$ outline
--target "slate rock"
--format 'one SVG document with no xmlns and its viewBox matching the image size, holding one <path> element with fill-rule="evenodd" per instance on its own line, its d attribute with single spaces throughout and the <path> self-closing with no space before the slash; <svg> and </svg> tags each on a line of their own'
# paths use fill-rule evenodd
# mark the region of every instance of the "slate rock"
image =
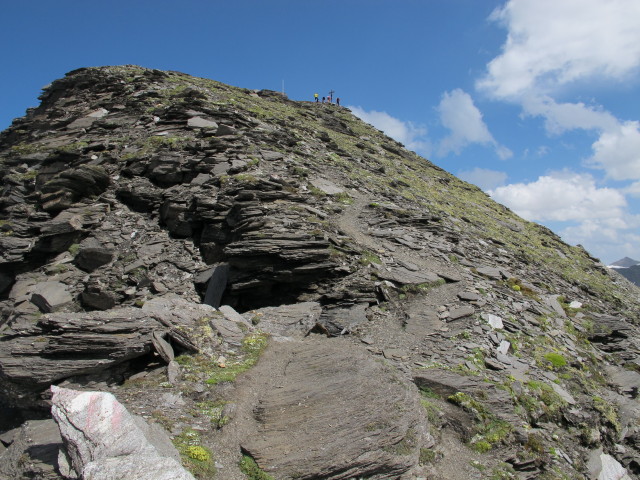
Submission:
<svg viewBox="0 0 640 480">
<path fill-rule="evenodd" d="M 324 310 L 320 316 L 318 323 L 320 330 L 334 336 L 351 333 L 352 329 L 361 324 L 367 321 L 366 312 L 368 304 L 362 303 L 344 308 L 332 308 Z"/>
<path fill-rule="evenodd" d="M 258 329 L 272 335 L 285 336 L 304 336 L 311 330 L 319 319 L 322 312 L 320 304 L 316 302 L 302 302 L 294 304 L 275 307 L 265 307 L 250 311 L 249 314 Z"/>
<path fill-rule="evenodd" d="M 0 478 L 7 479 L 18 479 L 35 478 L 41 480 L 56 480 L 60 478 L 57 472 L 59 450 L 63 445 L 59 430 L 55 422 L 50 420 L 31 420 L 24 423 L 13 437 L 11 443 L 7 449 L 0 454 Z"/>
<path fill-rule="evenodd" d="M 500 280 L 503 278 L 502 274 L 500 270 L 500 269 L 494 267 L 484 266 L 476 269 L 478 273 L 482 275 L 493 279 Z"/>
<path fill-rule="evenodd" d="M 113 250 L 99 246 L 81 247 L 74 259 L 74 264 L 84 271 L 91 272 L 102 266 L 107 264 L 113 260 L 114 256 Z"/>
<path fill-rule="evenodd" d="M 198 116 L 188 119 L 187 124 L 189 127 L 193 128 L 214 129 L 218 129 L 218 125 L 215 121 L 206 119 Z"/>
<path fill-rule="evenodd" d="M 318 189 L 327 195 L 336 195 L 344 192 L 344 189 L 340 187 L 332 182 L 328 180 L 320 178 L 310 180 L 311 185 Z"/>
<path fill-rule="evenodd" d="M 209 325 L 224 342 L 230 345 L 239 346 L 241 345 L 245 335 L 246 329 L 241 328 L 237 322 L 230 320 L 219 314 L 210 318 Z"/>
<path fill-rule="evenodd" d="M 205 273 L 203 273 L 204 276 L 208 276 L 206 292 L 204 298 L 204 303 L 217 308 L 220 304 L 223 295 L 227 286 L 229 273 L 229 264 L 221 264 L 215 266 Z"/>
<path fill-rule="evenodd" d="M 251 415 L 254 426 L 248 435 L 241 439 L 241 445 L 265 472 L 278 478 L 314 479 L 319 478 L 397 478 L 417 463 L 420 446 L 432 446 L 432 440 L 426 433 L 426 424 L 420 409 L 417 390 L 406 384 L 389 368 L 371 358 L 364 348 L 336 339 L 331 341 L 309 338 L 305 341 L 275 343 L 265 353 L 258 366 L 248 374 L 265 382 L 257 392 L 257 399 Z M 277 373 L 268 375 L 261 373 L 261 368 Z"/>
<path fill-rule="evenodd" d="M 213 339 L 202 334 L 201 318 L 212 316 L 216 311 L 207 305 L 195 304 L 176 297 L 162 297 L 149 300 L 142 309 L 129 307 L 100 312 L 56 313 L 45 314 L 27 330 L 18 335 L 0 337 L 0 387 L 11 394 L 11 398 L 24 406 L 43 407 L 38 395 L 52 383 L 74 376 L 104 373 L 108 379 L 112 368 L 122 363 L 150 353 L 154 348 L 152 335 L 157 332 L 170 338 L 172 347 L 182 352 L 196 352 L 199 348 L 196 344 L 206 348 Z"/>
<path fill-rule="evenodd" d="M 467 305 L 455 308 L 450 311 L 449 314 L 448 321 L 452 321 L 467 317 L 472 315 L 475 313 L 475 309 L 472 307 Z"/>
<path fill-rule="evenodd" d="M 432 284 L 442 280 L 436 273 L 421 271 L 413 271 L 403 268 L 394 267 L 387 270 L 383 268 L 376 270 L 375 274 L 380 278 L 397 283 L 401 285 L 409 285 Z"/>
<path fill-rule="evenodd" d="M 98 392 L 83 392 L 52 386 L 52 415 L 58 425 L 74 470 L 86 480 L 106 480 L 116 478 L 135 478 L 139 480 L 193 480 L 194 478 L 176 459 L 177 452 L 170 456 L 165 455 L 171 441 L 158 428 L 140 427 L 145 422 L 140 418 L 136 419 L 110 393 Z M 158 449 L 157 444 L 163 445 Z"/>
<path fill-rule="evenodd" d="M 57 312 L 72 304 L 73 299 L 67 290 L 67 287 L 63 283 L 55 281 L 49 281 L 36 284 L 32 291 L 31 302 L 37 306 L 43 313 Z"/>
<path fill-rule="evenodd" d="M 459 293 L 458 294 L 458 298 L 465 301 L 474 302 L 480 300 L 480 295 L 474 292 L 464 291 Z"/>
<path fill-rule="evenodd" d="M 613 456 L 603 453 L 602 449 L 598 449 L 591 452 L 587 466 L 590 480 L 632 480 L 627 471 Z"/>
<path fill-rule="evenodd" d="M 465 393 L 486 406 L 490 412 L 499 418 L 514 425 L 518 425 L 522 422 L 513 411 L 513 402 L 510 395 L 505 391 L 490 383 L 486 383 L 480 379 L 437 368 L 431 368 L 414 373 L 413 380 L 418 387 L 426 387 L 445 398 L 459 392 Z"/>
</svg>

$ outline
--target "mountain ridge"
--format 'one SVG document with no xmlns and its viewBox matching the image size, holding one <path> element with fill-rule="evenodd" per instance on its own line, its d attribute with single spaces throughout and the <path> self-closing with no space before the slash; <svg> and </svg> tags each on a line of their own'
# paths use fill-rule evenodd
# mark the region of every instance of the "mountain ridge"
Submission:
<svg viewBox="0 0 640 480">
<path fill-rule="evenodd" d="M 473 461 L 498 474 L 543 478 L 586 473 L 588 460 L 602 447 L 637 477 L 640 470 L 636 426 L 638 377 L 638 291 L 580 248 L 568 245 L 546 228 L 521 219 L 477 188 L 459 180 L 337 106 L 293 101 L 276 92 L 241 89 L 179 73 L 124 66 L 78 69 L 53 82 L 41 95 L 41 104 L 0 134 L 3 181 L 1 221 L 3 310 L 0 373 L 7 403 L 46 412 L 50 383 L 111 389 L 135 411 L 153 410 L 177 440 L 188 431 L 189 422 L 198 426 L 203 442 L 225 467 L 223 478 L 241 478 L 236 461 L 243 451 L 276 478 L 342 478 L 339 468 L 354 476 L 418 478 L 423 475 L 474 479 L 480 474 Z M 272 343 L 258 367 L 276 378 L 280 359 L 300 357 L 297 347 L 305 343 L 332 367 L 334 378 L 303 369 L 296 374 L 336 386 L 348 381 L 365 392 L 372 387 L 355 373 L 340 377 L 342 358 L 329 347 L 336 336 L 352 347 L 364 370 L 371 368 L 366 356 L 383 359 L 397 372 L 402 389 L 391 388 L 389 398 L 427 406 L 417 417 L 364 418 L 383 440 L 370 450 L 354 441 L 352 458 L 371 454 L 371 462 L 336 461 L 319 454 L 305 472 L 281 453 L 292 447 L 277 435 L 279 418 L 268 406 L 284 402 L 268 385 L 262 397 L 253 390 L 252 368 L 234 383 L 211 381 L 226 362 L 244 368 L 257 361 L 246 342 L 261 344 L 261 334 L 270 334 Z M 147 398 L 131 378 L 153 378 L 146 389 L 177 391 L 190 409 L 207 402 L 235 405 L 242 416 L 228 407 L 229 424 L 202 431 L 202 413 L 185 422 Z M 346 424 L 326 432 L 314 423 L 319 438 L 341 437 L 355 426 Z M 164 388 L 165 363 L 183 374 Z M 248 441 L 252 428 L 269 438 L 269 442 Z M 311 421 L 302 415 L 289 429 L 294 432 Z M 458 466 L 453 452 L 460 452 L 470 463 Z M 482 380 L 497 388 L 483 393 Z M 100 330 L 106 321 L 114 332 Z M 385 369 L 380 378 L 397 375 Z M 287 338 L 292 347 L 277 346 Z M 565 454 L 549 455 L 551 447 Z M 28 370 L 41 372 L 37 381 Z"/>
</svg>

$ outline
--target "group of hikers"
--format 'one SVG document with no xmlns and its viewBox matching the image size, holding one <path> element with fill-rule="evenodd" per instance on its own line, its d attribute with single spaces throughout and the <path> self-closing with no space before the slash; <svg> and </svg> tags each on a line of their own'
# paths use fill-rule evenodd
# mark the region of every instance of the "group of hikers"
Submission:
<svg viewBox="0 0 640 480">
<path fill-rule="evenodd" d="M 323 104 L 326 103 L 333 103 L 333 91 L 331 91 L 327 97 L 323 96 L 321 100 Z M 318 93 L 314 93 L 314 99 L 316 103 L 320 102 Z M 338 96 L 336 99 L 336 105 L 340 106 L 340 99 Z"/>
</svg>

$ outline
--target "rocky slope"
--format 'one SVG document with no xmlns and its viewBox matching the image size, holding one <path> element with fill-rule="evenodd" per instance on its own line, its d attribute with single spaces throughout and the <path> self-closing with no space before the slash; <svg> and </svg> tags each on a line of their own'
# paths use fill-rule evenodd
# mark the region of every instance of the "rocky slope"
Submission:
<svg viewBox="0 0 640 480">
<path fill-rule="evenodd" d="M 245 90 L 178 73 L 127 66 L 79 69 L 46 87 L 38 106 L 0 135 L 0 289 L 3 293 L 0 333 L 0 380 L 4 418 L 0 463 L 20 449 L 31 460 L 3 475 L 19 478 L 63 478 L 54 461 L 36 461 L 35 446 L 24 447 L 25 432 L 52 425 L 30 422 L 13 431 L 22 420 L 50 417 L 50 385 L 112 392 L 128 409 L 169 430 L 185 464 L 197 478 L 372 478 L 606 478 L 640 478 L 640 423 L 639 290 L 578 248 L 567 245 L 546 228 L 523 220 L 470 184 L 463 183 L 337 106 L 291 101 L 276 92 Z"/>
</svg>

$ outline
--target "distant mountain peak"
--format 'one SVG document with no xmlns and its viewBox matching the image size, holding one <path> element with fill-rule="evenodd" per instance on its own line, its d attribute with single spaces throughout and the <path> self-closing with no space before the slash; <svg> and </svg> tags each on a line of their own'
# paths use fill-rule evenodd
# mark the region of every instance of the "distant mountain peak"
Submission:
<svg viewBox="0 0 640 480">
<path fill-rule="evenodd" d="M 628 257 L 625 257 L 611 264 L 610 267 L 624 268 L 628 268 L 632 266 L 640 264 L 640 261 L 635 260 Z"/>
</svg>

